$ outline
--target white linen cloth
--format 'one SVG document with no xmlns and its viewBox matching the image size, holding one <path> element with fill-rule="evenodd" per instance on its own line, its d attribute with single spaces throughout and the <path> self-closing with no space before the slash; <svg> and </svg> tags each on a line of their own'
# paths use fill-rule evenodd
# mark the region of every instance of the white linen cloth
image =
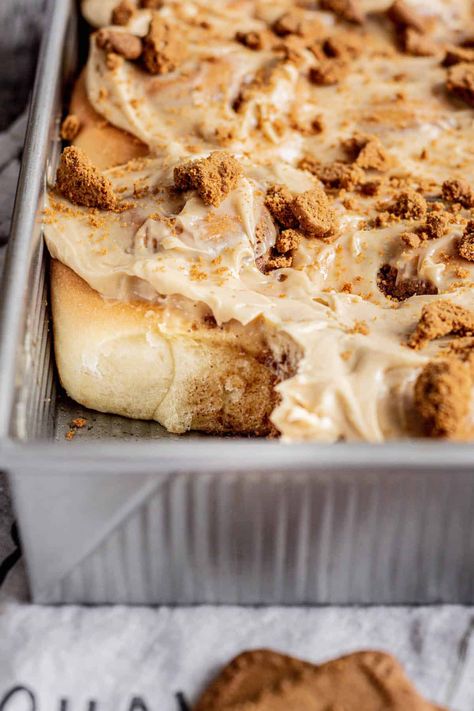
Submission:
<svg viewBox="0 0 474 711">
<path fill-rule="evenodd" d="M 19 554 L 5 477 L 0 474 L 0 711 L 177 711 L 181 708 L 175 694 L 180 691 L 191 701 L 220 666 L 244 649 L 266 646 L 316 662 L 361 648 L 380 648 L 397 655 L 425 696 L 459 711 L 474 711 L 474 651 L 469 644 L 474 623 L 474 609 L 457 607 L 403 608 L 335 608 L 251 609 L 199 607 L 194 609 L 44 608 L 28 605 L 25 572 Z M 0 24 L 8 30 L 0 37 L 0 179 L 0 243 L 7 237 L 25 125 L 24 107 L 40 28 L 42 0 L 0 0 Z M 0 248 L 0 272 L 3 254 Z"/>
</svg>

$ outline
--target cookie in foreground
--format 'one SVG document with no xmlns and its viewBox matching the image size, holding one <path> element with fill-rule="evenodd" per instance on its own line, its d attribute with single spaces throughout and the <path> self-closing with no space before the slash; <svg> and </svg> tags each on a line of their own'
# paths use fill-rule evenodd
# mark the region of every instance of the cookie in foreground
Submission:
<svg viewBox="0 0 474 711">
<path fill-rule="evenodd" d="M 297 711 L 396 711 L 444 711 L 420 696 L 396 659 L 387 653 L 376 651 L 360 651 L 319 665 L 315 665 L 268 650 L 245 651 L 229 663 L 204 692 L 192 711 Z"/>
</svg>

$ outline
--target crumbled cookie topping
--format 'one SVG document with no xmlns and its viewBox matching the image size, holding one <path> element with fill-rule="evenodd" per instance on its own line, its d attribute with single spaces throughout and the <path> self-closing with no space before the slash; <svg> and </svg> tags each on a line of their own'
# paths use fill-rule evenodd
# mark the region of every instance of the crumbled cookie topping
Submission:
<svg viewBox="0 0 474 711">
<path fill-rule="evenodd" d="M 472 378 L 469 365 L 456 358 L 453 357 L 430 361 L 423 369 L 415 382 L 414 397 L 415 409 L 422 419 L 426 434 L 433 437 L 452 437 L 457 435 L 469 411 L 472 394 Z"/>
<path fill-rule="evenodd" d="M 361 167 L 355 164 L 344 163 L 337 161 L 327 164 L 322 164 L 311 156 L 306 156 L 299 162 L 299 167 L 310 172 L 318 178 L 327 188 L 352 190 L 364 180 L 365 176 L 364 172 Z"/>
<path fill-rule="evenodd" d="M 345 78 L 348 72 L 348 66 L 346 62 L 342 60 L 333 59 L 331 60 L 322 60 L 315 66 L 310 68 L 309 75 L 309 79 L 313 84 L 321 86 L 331 86 L 339 83 Z"/>
<path fill-rule="evenodd" d="M 159 14 L 155 12 L 152 17 L 148 32 L 144 39 L 143 50 L 143 60 L 146 70 L 152 74 L 164 74 L 174 71 L 184 60 L 186 56 L 186 47 L 180 36 L 179 30 L 171 25 L 168 21 Z"/>
<path fill-rule="evenodd" d="M 474 106 L 474 65 L 463 62 L 450 67 L 447 74 L 446 86 L 449 92 L 469 105 Z"/>
<path fill-rule="evenodd" d="M 361 134 L 357 134 L 342 144 L 344 148 L 351 158 L 359 167 L 365 170 L 375 170 L 380 172 L 384 172 L 390 169 L 393 165 L 393 159 L 386 150 L 378 137 L 374 136 L 368 136 Z"/>
<path fill-rule="evenodd" d="M 393 22 L 397 29 L 401 29 L 410 28 L 420 33 L 425 32 L 425 23 L 424 18 L 420 15 L 403 0 L 395 0 L 387 11 L 387 15 L 392 22 Z"/>
<path fill-rule="evenodd" d="M 296 35 L 303 37 L 309 41 L 323 36 L 325 31 L 323 25 L 316 19 L 310 21 L 300 9 L 295 9 L 284 13 L 272 24 L 272 29 L 275 34 L 281 37 L 286 37 L 290 35 Z"/>
<path fill-rule="evenodd" d="M 298 230 L 289 228 L 284 230 L 278 234 L 276 239 L 275 246 L 276 250 L 281 254 L 284 254 L 293 250 L 297 248 L 301 241 L 303 237 L 301 233 Z"/>
<path fill-rule="evenodd" d="M 111 19 L 113 25 L 125 26 L 129 23 L 132 18 L 136 13 L 136 7 L 134 3 L 129 0 L 121 0 L 121 2 L 113 9 Z"/>
<path fill-rule="evenodd" d="M 293 201 L 293 196 L 287 187 L 283 185 L 273 185 L 268 188 L 265 199 L 265 205 L 274 219 L 282 226 L 286 228 L 297 228 L 298 222 L 294 215 L 292 207 Z"/>
<path fill-rule="evenodd" d="M 458 244 L 458 252 L 460 256 L 470 262 L 474 262 L 474 221 L 469 221 L 466 227 L 463 235 L 460 240 Z"/>
<path fill-rule="evenodd" d="M 431 341 L 445 336 L 452 335 L 470 336 L 474 335 L 474 313 L 450 301 L 444 300 L 440 300 L 431 303 L 423 307 L 421 316 L 415 330 L 411 335 L 408 341 L 408 345 L 415 350 L 419 350 L 423 348 Z"/>
<path fill-rule="evenodd" d="M 432 212 L 427 215 L 425 224 L 420 227 L 417 232 L 421 239 L 436 239 L 442 237 L 449 231 L 450 221 L 450 214 L 440 211 L 438 212 Z"/>
<path fill-rule="evenodd" d="M 474 49 L 470 48 L 460 47 L 456 46 L 452 46 L 447 48 L 444 59 L 442 64 L 447 68 L 461 63 L 474 63 Z"/>
<path fill-rule="evenodd" d="M 257 31 L 236 31 L 235 40 L 252 50 L 261 50 L 270 46 L 271 42 L 268 33 L 262 30 Z"/>
<path fill-rule="evenodd" d="M 136 60 L 142 55 L 142 43 L 140 38 L 130 33 L 122 31 L 117 31 L 106 29 L 102 29 L 97 32 L 96 39 L 97 46 L 108 53 L 113 53 L 122 57 L 128 60 Z"/>
<path fill-rule="evenodd" d="M 343 32 L 329 37 L 323 43 L 322 48 L 325 55 L 330 58 L 334 58 L 346 60 L 354 59 L 360 56 L 363 52 L 364 46 L 362 38 L 347 32 Z"/>
<path fill-rule="evenodd" d="M 101 174 L 81 149 L 72 146 L 64 149 L 57 172 L 56 185 L 57 190 L 73 204 L 107 210 L 114 210 L 117 206 L 117 199 L 110 181 Z"/>
<path fill-rule="evenodd" d="M 303 33 L 304 19 L 304 14 L 300 11 L 295 10 L 286 12 L 275 21 L 272 27 L 273 31 L 278 35 L 283 37 L 292 34 L 296 34 L 300 35 Z"/>
<path fill-rule="evenodd" d="M 262 273 L 267 274 L 278 269 L 289 268 L 292 266 L 292 256 L 289 254 L 280 254 L 275 250 L 270 250 L 267 254 L 263 255 L 256 260 L 257 267 Z"/>
<path fill-rule="evenodd" d="M 403 232 L 400 236 L 400 238 L 407 247 L 412 248 L 416 248 L 420 246 L 422 240 L 418 234 L 414 232 Z"/>
<path fill-rule="evenodd" d="M 436 55 L 439 51 L 439 47 L 432 39 L 412 28 L 409 27 L 404 30 L 401 40 L 402 47 L 407 54 L 418 57 L 428 57 Z"/>
<path fill-rule="evenodd" d="M 140 0 L 140 7 L 144 9 L 158 10 L 161 9 L 164 5 L 164 0 Z"/>
<path fill-rule="evenodd" d="M 175 187 L 179 190 L 188 190 L 195 189 L 205 204 L 217 207 L 237 185 L 243 173 L 241 165 L 235 157 L 229 153 L 216 151 L 206 158 L 189 161 L 175 168 L 174 173 L 174 179 Z"/>
<path fill-rule="evenodd" d="M 468 208 L 474 207 L 474 191 L 466 180 L 450 179 L 443 182 L 442 187 L 442 196 L 445 201 L 452 203 L 460 203 L 463 207 Z"/>
<path fill-rule="evenodd" d="M 418 192 L 411 190 L 407 190 L 399 193 L 394 199 L 388 210 L 390 214 L 405 220 L 419 220 L 425 217 L 427 210 L 426 200 Z"/>
<path fill-rule="evenodd" d="M 359 0 L 320 0 L 320 5 L 321 9 L 333 12 L 337 17 L 348 22 L 358 24 L 362 24 L 365 18 Z"/>
<path fill-rule="evenodd" d="M 313 189 L 297 195 L 292 204 L 293 212 L 298 221 L 301 231 L 308 237 L 313 237 L 325 239 L 334 235 L 337 227 L 336 213 L 330 204 L 325 192 L 317 187 Z"/>
<path fill-rule="evenodd" d="M 66 116 L 62 123 L 60 133 L 62 139 L 66 141 L 72 141 L 76 138 L 79 133 L 81 126 L 79 118 L 75 114 L 70 114 Z"/>
<path fill-rule="evenodd" d="M 407 279 L 399 277 L 398 270 L 389 264 L 385 264 L 379 270 L 377 277 L 377 284 L 381 292 L 387 297 L 396 301 L 404 301 L 414 296 L 427 295 L 433 295 L 437 294 L 437 287 L 430 282 L 425 280 L 414 278 Z"/>
</svg>

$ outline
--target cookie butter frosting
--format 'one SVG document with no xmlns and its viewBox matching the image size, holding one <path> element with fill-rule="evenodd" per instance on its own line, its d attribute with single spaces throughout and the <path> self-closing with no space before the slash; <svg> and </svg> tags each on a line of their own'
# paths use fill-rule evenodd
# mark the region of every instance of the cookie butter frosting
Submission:
<svg viewBox="0 0 474 711">
<path fill-rule="evenodd" d="M 271 418 L 286 440 L 379 440 L 421 433 L 413 408 L 415 380 L 444 344 L 438 340 L 417 351 L 406 344 L 426 305 L 444 299 L 470 310 L 473 306 L 474 262 L 460 251 L 474 204 L 471 193 L 474 123 L 466 85 L 461 100 L 449 88 L 445 51 L 474 37 L 471 2 L 414 2 L 387 12 L 391 2 L 359 2 L 364 23 L 352 26 L 331 10 L 314 9 L 317 3 L 223 2 L 164 2 L 159 14 L 170 33 L 178 32 L 186 50 L 175 69 L 151 75 L 139 61 L 115 60 L 92 38 L 86 77 L 89 102 L 110 123 L 132 134 L 149 146 L 151 156 L 105 172 L 121 209 L 101 211 L 70 204 L 65 197 L 51 192 L 45 218 L 45 237 L 52 256 L 67 265 L 107 299 L 181 300 L 202 304 L 220 324 L 251 324 L 258 319 L 297 343 L 302 353 L 296 374 L 278 385 L 281 400 Z M 208 204 L 194 184 L 177 191 L 174 170 L 189 161 L 202 160 L 220 150 L 234 155 L 243 169 L 238 181 L 218 204 Z M 149 30 L 151 11 L 138 8 L 128 25 L 112 29 L 144 38 Z M 85 1 L 86 18 L 96 26 L 109 21 L 115 3 Z M 323 230 L 305 200 L 326 193 L 330 228 Z M 266 196 L 278 186 L 285 186 L 290 213 L 278 214 Z M 298 234 L 289 251 L 279 254 L 279 242 Z"/>
</svg>

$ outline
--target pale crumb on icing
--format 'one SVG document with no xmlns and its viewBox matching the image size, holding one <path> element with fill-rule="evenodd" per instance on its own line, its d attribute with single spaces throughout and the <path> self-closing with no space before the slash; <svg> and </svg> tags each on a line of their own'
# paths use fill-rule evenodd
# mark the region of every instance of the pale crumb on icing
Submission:
<svg viewBox="0 0 474 711">
<path fill-rule="evenodd" d="M 205 204 L 217 207 L 237 185 L 243 173 L 241 165 L 237 159 L 229 153 L 216 151 L 206 158 L 189 161 L 176 167 L 174 171 L 174 179 L 175 187 L 179 190 L 186 190 L 195 189 Z"/>
<path fill-rule="evenodd" d="M 98 208 L 106 210 L 114 210 L 117 205 L 117 199 L 110 181 L 101 174 L 81 149 L 72 146 L 64 149 L 57 172 L 56 187 L 61 194 L 76 205 Z"/>
<path fill-rule="evenodd" d="M 111 19 L 113 25 L 125 26 L 129 23 L 132 18 L 136 13 L 136 7 L 134 3 L 129 0 L 121 0 L 121 2 L 113 8 Z"/>
<path fill-rule="evenodd" d="M 474 333 L 474 313 L 448 300 L 439 300 L 423 306 L 421 316 L 415 329 L 408 340 L 408 345 L 415 350 L 420 350 L 431 341 L 443 337 L 451 335 L 460 336 L 472 336 Z"/>
<path fill-rule="evenodd" d="M 72 141 L 76 138 L 79 133 L 81 126 L 80 120 L 75 114 L 70 114 L 66 116 L 62 123 L 60 133 L 62 139 L 66 141 Z"/>
<path fill-rule="evenodd" d="M 178 27 L 173 26 L 159 14 L 154 11 L 150 24 L 148 32 L 144 40 L 143 57 L 143 61 L 146 68 L 151 74 L 164 74 L 173 71 L 183 62 L 186 57 L 186 47 L 184 43 Z"/>
<path fill-rule="evenodd" d="M 448 71 L 446 83 L 447 90 L 456 97 L 460 99 L 471 106 L 474 106 L 474 65 L 464 62 L 450 67 Z"/>
<path fill-rule="evenodd" d="M 337 220 L 335 211 L 331 206 L 325 192 L 318 188 L 314 188 L 296 196 L 292 204 L 292 209 L 295 216 L 298 220 L 299 226 L 302 232 L 307 236 L 325 239 L 334 235 L 337 229 Z"/>
<path fill-rule="evenodd" d="M 122 57 L 128 60 L 136 60 L 142 55 L 142 43 L 140 38 L 128 32 L 105 29 L 100 29 L 96 35 L 96 42 L 98 47 L 108 53 L 113 53 Z"/>
<path fill-rule="evenodd" d="M 124 57 L 117 54 L 113 52 L 108 52 L 106 58 L 106 64 L 108 69 L 113 72 L 119 69 L 123 65 L 124 61 Z"/>
<path fill-rule="evenodd" d="M 321 0 L 320 5 L 321 9 L 327 10 L 332 12 L 341 19 L 346 21 L 358 24 L 362 24 L 365 18 L 359 0 Z"/>
</svg>

